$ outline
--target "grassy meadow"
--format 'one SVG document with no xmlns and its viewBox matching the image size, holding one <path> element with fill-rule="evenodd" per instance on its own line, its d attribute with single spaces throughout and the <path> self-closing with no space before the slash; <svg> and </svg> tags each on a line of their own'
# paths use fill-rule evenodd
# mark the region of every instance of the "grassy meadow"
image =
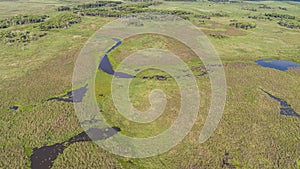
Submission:
<svg viewBox="0 0 300 169">
<path fill-rule="evenodd" d="M 209 19 L 190 16 L 189 20 L 207 35 L 222 60 L 226 75 L 227 89 L 226 103 L 223 116 L 213 135 L 204 144 L 199 144 L 199 136 L 209 111 L 211 96 L 209 75 L 197 76 L 206 71 L 201 61 L 188 47 L 174 39 L 154 34 L 144 34 L 124 39 L 121 45 L 107 55 L 115 68 L 127 56 L 141 49 L 154 48 L 166 49 L 180 56 L 188 65 L 196 77 L 200 96 L 200 110 L 195 124 L 189 134 L 176 146 L 169 151 L 157 156 L 139 159 L 121 157 L 104 150 L 92 142 L 81 142 L 70 145 L 54 162 L 53 169 L 72 168 L 154 168 L 194 169 L 203 168 L 300 168 L 300 118 L 280 115 L 280 105 L 259 89 L 261 88 L 287 101 L 296 112 L 300 114 L 300 75 L 296 70 L 281 71 L 256 65 L 255 60 L 265 58 L 289 60 L 300 64 L 300 29 L 284 27 L 278 24 L 279 18 L 263 19 L 252 19 L 247 16 L 258 16 L 265 17 L 265 13 L 287 14 L 296 17 L 296 21 L 300 22 L 300 3 L 293 1 L 244 1 L 236 3 L 219 3 L 207 1 L 184 2 L 165 1 L 161 4 L 150 6 L 150 10 L 181 10 L 204 16 L 209 16 Z M 8 45 L 0 40 L 0 168 L 30 168 L 30 156 L 35 148 L 62 142 L 83 131 L 78 120 L 72 103 L 46 100 L 52 97 L 61 95 L 72 90 L 72 79 L 74 64 L 84 45 L 102 26 L 117 18 L 98 16 L 81 16 L 81 22 L 64 29 L 51 29 L 46 31 L 47 35 L 24 45 L 20 44 Z M 144 111 L 151 107 L 147 97 L 153 89 L 159 88 L 165 92 L 168 101 L 164 114 L 151 123 L 143 124 L 133 122 L 120 115 L 114 105 L 111 94 L 111 86 L 112 76 L 98 70 L 95 91 L 98 103 L 107 122 L 112 126 L 120 126 L 122 134 L 134 137 L 146 137 L 155 136 L 170 127 L 176 118 L 180 109 L 180 94 L 176 81 L 172 78 L 163 81 L 141 78 L 145 76 L 168 75 L 160 70 L 150 70 L 139 72 L 129 88 L 131 101 L 137 109 Z M 27 14 L 47 14 L 50 18 L 58 15 L 57 8 L 61 6 L 71 6 L 95 1 L 43 0 L 24 0 L 6 1 L 0 0 L 0 19 Z M 13 25 L 0 30 L 0 32 L 19 31 L 46 32 L 39 28 L 40 23 Z M 252 22 L 256 24 L 256 28 L 246 29 L 228 26 L 233 22 Z M 9 109 L 13 105 L 20 106 L 17 110 Z M 136 4 L 125 0 L 124 4 Z M 278 9 L 284 6 L 287 10 Z"/>
</svg>

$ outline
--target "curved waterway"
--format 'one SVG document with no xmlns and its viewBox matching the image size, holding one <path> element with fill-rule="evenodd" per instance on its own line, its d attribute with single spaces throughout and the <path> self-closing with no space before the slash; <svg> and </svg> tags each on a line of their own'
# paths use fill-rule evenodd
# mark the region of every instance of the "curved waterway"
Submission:
<svg viewBox="0 0 300 169">
<path fill-rule="evenodd" d="M 135 77 L 131 75 L 126 73 L 120 72 L 115 72 L 115 70 L 114 70 L 108 57 L 108 54 L 114 50 L 116 48 L 122 44 L 121 40 L 117 38 L 113 38 L 113 39 L 116 43 L 108 50 L 106 52 L 104 55 L 105 56 L 102 56 L 98 69 L 102 70 L 104 72 L 117 77 L 122 78 L 133 78 Z"/>
</svg>

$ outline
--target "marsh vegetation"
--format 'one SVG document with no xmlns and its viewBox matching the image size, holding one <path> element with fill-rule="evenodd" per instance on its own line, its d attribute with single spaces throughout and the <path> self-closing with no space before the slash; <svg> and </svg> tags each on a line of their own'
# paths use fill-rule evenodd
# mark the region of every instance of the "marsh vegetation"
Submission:
<svg viewBox="0 0 300 169">
<path fill-rule="evenodd" d="M 299 86 L 300 74 L 290 69 L 283 71 L 259 66 L 254 61 L 266 58 L 292 61 L 299 65 L 300 61 L 299 27 L 300 7 L 299 2 L 287 2 L 211 1 L 170 1 L 158 2 L 133 0 L 129 1 L 73 1 L 49 0 L 45 1 L 26 0 L 22 1 L 0 1 L 0 47 L 0 133 L 0 168 L 29 168 L 36 164 L 30 158 L 49 148 L 59 148 L 55 160 L 50 162 L 52 168 L 196 168 L 300 168 L 300 145 L 299 118 L 292 116 L 286 116 L 288 107 L 299 114 L 300 110 Z M 102 149 L 86 138 L 80 125 L 102 121 L 96 115 L 92 120 L 79 122 L 72 102 L 81 101 L 88 86 L 81 86 L 72 90 L 72 79 L 74 64 L 81 49 L 92 35 L 104 25 L 120 17 L 143 12 L 154 12 L 177 15 L 191 22 L 206 34 L 222 60 L 226 75 L 227 87 L 226 105 L 223 117 L 211 138 L 203 144 L 199 144 L 199 135 L 209 111 L 211 98 L 210 80 L 208 74 L 213 71 L 205 68 L 202 62 L 189 47 L 173 38 L 154 34 L 143 34 L 128 38 L 106 55 L 111 65 L 111 70 L 115 70 L 124 58 L 139 50 L 150 48 L 166 49 L 179 56 L 191 69 L 196 79 L 201 97 L 200 110 L 194 127 L 181 143 L 167 152 L 158 156 L 141 159 L 132 159 L 114 155 Z M 111 84 L 113 76 L 99 68 L 95 81 L 96 100 L 101 109 L 100 113 L 111 126 L 117 126 L 122 129 L 118 134 L 137 137 L 149 137 L 157 135 L 170 127 L 178 115 L 180 108 L 180 90 L 174 78 L 165 72 L 158 70 L 137 71 L 136 78 L 133 78 L 130 87 L 130 98 L 134 107 L 142 111 L 147 110 L 151 105 L 148 97 L 152 90 L 158 88 L 165 92 L 168 102 L 163 114 L 155 121 L 148 124 L 141 124 L 130 121 L 118 113 L 111 95 Z M 142 26 L 140 23 L 128 23 Z M 43 159 L 42 154 L 36 159 Z M 279 114 L 282 109 L 284 115 Z"/>
</svg>

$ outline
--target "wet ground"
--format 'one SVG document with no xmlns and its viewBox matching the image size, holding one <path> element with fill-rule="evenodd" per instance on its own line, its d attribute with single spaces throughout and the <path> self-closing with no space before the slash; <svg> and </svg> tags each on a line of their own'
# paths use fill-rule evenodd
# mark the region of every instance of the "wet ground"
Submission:
<svg viewBox="0 0 300 169">
<path fill-rule="evenodd" d="M 120 128 L 116 127 L 112 127 L 110 128 L 101 129 L 97 128 L 92 128 L 73 137 L 72 137 L 66 141 L 61 143 L 57 143 L 53 145 L 48 146 L 44 146 L 40 148 L 35 148 L 33 149 L 33 153 L 30 157 L 31 163 L 31 168 L 34 169 L 49 169 L 53 166 L 54 160 L 59 156 L 57 155 L 62 154 L 65 149 L 72 144 L 76 143 L 77 142 L 96 141 L 106 139 L 113 136 L 114 135 L 121 131 Z"/>
<path fill-rule="evenodd" d="M 260 59 L 262 60 L 258 60 L 255 62 L 261 66 L 269 68 L 277 69 L 278 70 L 285 71 L 289 69 L 290 68 L 300 67 L 300 65 L 294 62 L 289 61 L 285 60 L 266 59 Z"/>
<path fill-rule="evenodd" d="M 279 102 L 281 107 L 280 108 L 280 114 L 283 115 L 288 116 L 292 116 L 300 118 L 300 115 L 296 113 L 286 101 L 273 95 L 266 91 L 262 89 L 261 90 L 265 93 L 271 98 Z"/>
</svg>

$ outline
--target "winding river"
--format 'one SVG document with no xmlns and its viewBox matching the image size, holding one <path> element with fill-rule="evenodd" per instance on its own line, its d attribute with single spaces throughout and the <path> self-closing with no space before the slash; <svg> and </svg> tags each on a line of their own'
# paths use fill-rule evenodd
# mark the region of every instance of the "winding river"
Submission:
<svg viewBox="0 0 300 169">
<path fill-rule="evenodd" d="M 108 57 L 108 54 L 114 50 L 116 48 L 122 44 L 121 40 L 117 38 L 113 38 L 113 39 L 116 43 L 108 50 L 106 52 L 102 58 L 99 65 L 98 69 L 102 70 L 104 72 L 117 77 L 122 78 L 133 78 L 136 77 L 122 72 L 115 72 L 115 70 L 114 70 L 112 65 Z"/>
</svg>

